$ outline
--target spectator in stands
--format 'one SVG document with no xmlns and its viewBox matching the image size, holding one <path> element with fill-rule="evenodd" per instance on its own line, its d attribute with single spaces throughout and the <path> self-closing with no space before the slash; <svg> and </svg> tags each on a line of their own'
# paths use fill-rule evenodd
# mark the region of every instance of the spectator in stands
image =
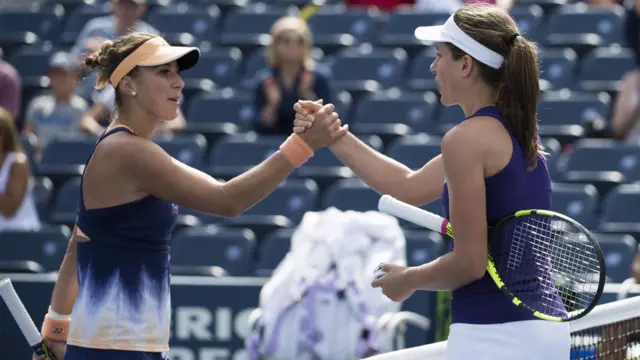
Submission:
<svg viewBox="0 0 640 360">
<path fill-rule="evenodd" d="M 107 85 L 104 89 L 95 91 L 92 99 L 94 103 L 81 118 L 79 126 L 80 131 L 88 135 L 100 136 L 105 130 L 109 123 L 115 108 L 115 92 L 113 86 Z M 179 109 L 177 118 L 169 121 L 158 121 L 154 134 L 155 135 L 175 134 L 186 127 L 186 122 L 183 113 Z"/>
<path fill-rule="evenodd" d="M 255 90 L 255 109 L 257 129 L 260 133 L 290 135 L 295 113 L 292 106 L 300 99 L 312 100 L 323 99 L 325 103 L 331 102 L 332 96 L 327 73 L 316 67 L 311 56 L 312 37 L 311 32 L 305 21 L 295 17 L 283 17 L 274 23 L 271 30 L 271 43 L 268 47 L 268 56 L 267 61 L 269 68 L 259 75 L 259 80 Z"/>
<path fill-rule="evenodd" d="M 19 114 L 21 94 L 21 82 L 20 77 L 16 69 L 7 62 L 0 59 L 0 106 L 10 113 L 13 119 L 17 119 Z"/>
<path fill-rule="evenodd" d="M 97 51 L 106 39 L 112 40 L 131 31 L 144 32 L 155 34 L 159 34 L 158 30 L 144 21 L 140 20 L 145 14 L 147 10 L 147 0 L 111 0 L 112 16 L 98 17 L 88 21 L 77 38 L 76 42 L 71 51 L 72 54 L 80 64 L 83 58 L 88 54 Z M 88 76 L 77 87 L 78 94 L 87 99 L 90 99 L 96 79 L 95 73 Z"/>
<path fill-rule="evenodd" d="M 40 221 L 32 194 L 33 182 L 31 175 L 27 155 L 22 151 L 20 141 L 12 115 L 6 110 L 0 107 L 0 231 L 17 230 L 33 231 L 40 229 Z"/>
<path fill-rule="evenodd" d="M 79 69 L 74 60 L 67 52 L 56 52 L 51 59 L 48 75 L 52 92 L 32 99 L 27 108 L 25 119 L 25 131 L 35 134 L 38 139 L 38 148 L 46 146 L 50 139 L 61 134 L 72 134 L 78 132 L 81 115 L 89 108 L 87 102 L 79 96 L 74 94 L 74 88 L 79 78 Z"/>
</svg>

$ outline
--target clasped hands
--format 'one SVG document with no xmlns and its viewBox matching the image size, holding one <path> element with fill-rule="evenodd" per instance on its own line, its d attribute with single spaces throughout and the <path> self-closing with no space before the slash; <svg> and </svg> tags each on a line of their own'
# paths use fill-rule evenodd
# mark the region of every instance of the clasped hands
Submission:
<svg viewBox="0 0 640 360">
<path fill-rule="evenodd" d="M 323 100 L 312 101 L 304 100 L 300 100 L 294 105 L 295 115 L 293 132 L 302 137 L 314 150 L 322 146 L 329 145 L 348 133 L 348 125 L 342 125 L 341 121 L 337 113 L 334 112 L 335 107 L 331 104 L 323 105 Z M 416 269 L 392 264 L 386 264 L 384 263 L 379 265 L 387 274 L 380 278 L 373 280 L 371 285 L 375 288 L 381 288 L 383 294 L 393 301 L 400 302 L 404 301 L 414 293 L 416 289 L 415 283 Z M 313 145 L 306 139 L 314 139 L 319 146 Z"/>
</svg>

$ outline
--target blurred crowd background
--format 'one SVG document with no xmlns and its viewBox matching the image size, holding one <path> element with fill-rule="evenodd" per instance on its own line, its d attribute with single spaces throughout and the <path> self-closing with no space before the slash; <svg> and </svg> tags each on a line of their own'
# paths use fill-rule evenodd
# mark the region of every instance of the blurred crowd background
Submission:
<svg viewBox="0 0 640 360">
<path fill-rule="evenodd" d="M 430 65 L 436 55 L 434 46 L 414 39 L 415 27 L 443 23 L 455 9 L 473 2 L 491 2 L 510 11 L 525 36 L 540 45 L 542 97 L 538 111 L 542 139 L 548 152 L 555 210 L 571 216 L 594 231 L 605 248 L 609 281 L 619 283 L 630 277 L 640 278 L 640 270 L 632 266 L 640 233 L 640 101 L 640 1 L 503 0 L 487 1 L 437 0 L 330 0 L 313 3 L 305 0 L 1 0 L 0 5 L 0 249 L 0 272 L 54 272 L 60 265 L 34 249 L 39 238 L 66 240 L 75 219 L 79 193 L 79 176 L 97 137 L 103 132 L 114 111 L 114 88 L 94 89 L 95 76 L 84 69 L 82 56 L 99 48 L 104 39 L 112 39 L 131 30 L 162 34 L 170 43 L 201 47 L 202 55 L 199 65 L 182 73 L 186 83 L 179 118 L 161 123 L 153 139 L 176 158 L 224 180 L 239 174 L 268 156 L 292 130 L 293 103 L 302 98 L 334 103 L 343 123 L 368 144 L 416 169 L 439 153 L 441 135 L 465 117 L 459 108 L 442 108 Z M 265 200 L 238 218 L 225 219 L 181 208 L 172 257 L 176 274 L 218 276 L 268 277 L 289 249 L 291 233 L 305 213 L 334 206 L 342 210 L 375 211 L 379 196 L 360 181 L 324 148 Z M 410 266 L 420 264 L 445 251 L 444 244 L 403 223 L 407 233 L 407 258 Z M 28 172 L 10 171 L 12 162 L 22 151 L 29 159 Z M 440 213 L 439 202 L 424 207 Z M 417 308 L 421 306 L 418 299 L 406 306 Z"/>
</svg>

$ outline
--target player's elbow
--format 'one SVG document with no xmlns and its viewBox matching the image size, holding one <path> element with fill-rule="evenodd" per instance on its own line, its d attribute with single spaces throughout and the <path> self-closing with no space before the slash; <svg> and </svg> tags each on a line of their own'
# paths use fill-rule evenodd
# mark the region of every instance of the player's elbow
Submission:
<svg viewBox="0 0 640 360">
<path fill-rule="evenodd" d="M 461 268 L 460 274 L 464 277 L 465 283 L 473 282 L 480 279 L 484 276 L 486 272 L 487 262 L 486 257 L 482 258 L 483 257 L 475 256 L 467 256 L 461 259 L 460 260 Z"/>
</svg>

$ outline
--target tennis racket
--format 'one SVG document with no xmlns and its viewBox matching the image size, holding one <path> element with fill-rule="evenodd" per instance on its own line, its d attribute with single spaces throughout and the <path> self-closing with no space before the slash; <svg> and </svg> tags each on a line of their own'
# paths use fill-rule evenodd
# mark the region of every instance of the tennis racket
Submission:
<svg viewBox="0 0 640 360">
<path fill-rule="evenodd" d="M 558 322 L 565 322 L 583 317 L 595 307 L 603 291 L 605 280 L 605 270 L 603 253 L 599 245 L 591 233 L 583 226 L 576 221 L 562 214 L 546 210 L 522 210 L 502 218 L 496 225 L 489 228 L 487 272 L 500 290 L 517 306 L 527 310 L 540 319 Z M 453 237 L 451 225 L 447 219 L 417 207 L 407 204 L 388 195 L 380 197 L 378 207 L 379 211 L 405 220 L 439 233 Z"/>
<path fill-rule="evenodd" d="M 58 360 L 55 356 L 42 340 L 41 335 L 14 289 L 10 279 L 2 279 L 0 282 L 0 294 L 24 336 L 36 355 L 43 356 L 48 360 Z"/>
</svg>

